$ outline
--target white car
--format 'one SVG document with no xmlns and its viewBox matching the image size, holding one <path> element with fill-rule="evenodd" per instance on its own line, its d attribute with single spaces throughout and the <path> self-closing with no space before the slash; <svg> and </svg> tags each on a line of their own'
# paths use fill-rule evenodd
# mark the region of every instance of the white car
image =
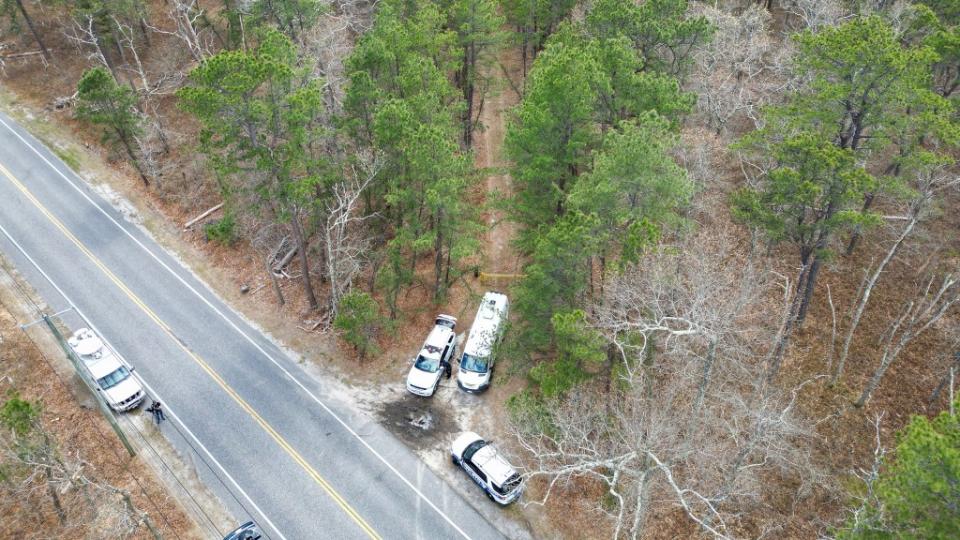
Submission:
<svg viewBox="0 0 960 540">
<path fill-rule="evenodd" d="M 457 384 L 463 390 L 469 392 L 480 392 L 488 388 L 490 384 L 495 360 L 496 347 L 502 336 L 508 314 L 509 303 L 506 295 L 496 292 L 486 292 L 484 296 L 463 350 L 463 354 L 459 361 L 457 376 Z"/>
<path fill-rule="evenodd" d="M 451 455 L 453 463 L 460 466 L 485 492 L 492 500 L 501 505 L 507 505 L 519 498 L 523 489 L 522 479 L 515 469 L 500 455 L 496 448 L 475 433 L 471 432 L 464 432 L 452 444 Z"/>
<path fill-rule="evenodd" d="M 119 412 L 127 411 L 136 407 L 145 400 L 145 393 L 141 385 L 130 373 L 131 369 L 112 352 L 92 330 L 83 328 L 76 331 L 68 340 L 69 345 L 80 359 L 83 366 L 92 378 L 110 406 L 115 410 Z"/>
<path fill-rule="evenodd" d="M 428 336 L 418 356 L 413 360 L 413 364 L 407 376 L 406 387 L 408 391 L 419 396 L 428 397 L 432 396 L 438 387 L 440 378 L 449 367 L 456 348 L 456 335 L 454 331 L 456 323 L 456 318 L 442 314 L 437 316 L 434 327 Z"/>
</svg>

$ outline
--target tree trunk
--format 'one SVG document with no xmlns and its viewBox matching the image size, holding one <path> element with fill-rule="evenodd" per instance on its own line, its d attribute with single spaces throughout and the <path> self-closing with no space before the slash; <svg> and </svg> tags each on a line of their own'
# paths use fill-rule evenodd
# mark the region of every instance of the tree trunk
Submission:
<svg viewBox="0 0 960 540">
<path fill-rule="evenodd" d="M 710 339 L 707 354 L 704 360 L 703 372 L 700 383 L 697 396 L 693 410 L 693 415 L 698 414 L 703 402 L 707 388 L 709 384 L 717 346 L 717 340 L 715 337 Z"/>
<path fill-rule="evenodd" d="M 146 188 L 149 187 L 150 183 L 130 143 L 129 138 L 123 131 L 119 132 L 119 137 L 132 164 L 139 174 Z"/>
<path fill-rule="evenodd" d="M 864 406 L 870 399 L 878 386 L 883 376 L 906 342 L 905 335 L 901 335 L 895 348 L 891 352 L 891 344 L 898 330 L 903 323 L 911 314 L 913 307 L 913 302 L 910 302 L 907 308 L 894 324 L 891 328 L 884 345 L 883 352 L 881 359 L 880 364 L 867 384 L 858 400 L 854 404 L 855 407 L 860 408 Z"/>
<path fill-rule="evenodd" d="M 472 148 L 473 117 L 476 70 L 476 47 L 475 43 L 468 44 L 464 51 L 462 74 L 463 94 L 466 105 L 466 109 L 464 117 L 464 128 L 463 139 L 466 149 Z"/>
<path fill-rule="evenodd" d="M 271 280 L 273 288 L 278 300 L 280 306 L 282 306 L 286 303 L 281 289 L 278 281 L 275 275 L 271 266 L 271 260 L 267 258 L 266 263 L 266 269 L 267 273 Z"/>
<path fill-rule="evenodd" d="M 146 513 L 138 511 L 134 505 L 129 495 L 130 494 L 123 490 L 122 495 L 123 500 L 131 518 L 139 518 L 145 524 L 154 540 L 162 540 L 162 537 L 159 532 L 154 526 Z"/>
<path fill-rule="evenodd" d="M 443 274 L 443 243 L 442 226 L 441 222 L 442 218 L 442 210 L 438 210 L 438 214 L 436 222 L 435 231 L 436 238 L 435 243 L 435 276 L 434 297 L 435 301 L 439 300 L 441 292 L 441 285 Z"/>
<path fill-rule="evenodd" d="M 647 499 L 649 480 L 651 475 L 647 468 L 646 458 L 643 466 L 644 470 L 640 474 L 640 478 L 638 482 L 634 511 L 633 522 L 631 526 L 630 535 L 631 538 L 638 538 L 643 530 L 646 522 L 647 514 Z"/>
<path fill-rule="evenodd" d="M 339 301 L 339 280 L 337 274 L 337 263 L 336 258 L 333 253 L 333 241 L 331 231 L 332 226 L 328 223 L 324 232 L 324 238 L 325 262 L 327 270 L 327 277 L 330 284 L 329 307 L 332 316 L 336 317 L 337 308 Z"/>
<path fill-rule="evenodd" d="M 303 288 L 308 300 L 310 311 L 318 309 L 318 303 L 311 284 L 309 272 L 309 259 L 307 251 L 307 243 L 303 232 L 298 209 L 294 208 L 291 214 L 291 224 L 292 232 L 296 240 L 301 263 Z"/>
<path fill-rule="evenodd" d="M 831 385 L 836 384 L 842 375 L 854 334 L 858 326 L 873 289 L 882 272 L 895 255 L 918 221 L 918 216 L 913 214 L 910 222 L 890 249 L 877 268 L 865 284 L 845 338 L 843 346 L 836 370 L 831 380 Z"/>
<path fill-rule="evenodd" d="M 861 395 L 854 404 L 855 407 L 860 408 L 864 406 L 870 399 L 873 393 L 877 388 L 882 378 L 892 362 L 893 358 L 891 354 L 885 352 L 880 364 L 865 387 Z"/>
<path fill-rule="evenodd" d="M 529 36 L 528 28 L 524 26 L 518 29 L 522 33 L 521 56 L 521 63 L 523 86 L 525 88 L 527 72 L 528 58 Z"/>
<path fill-rule="evenodd" d="M 66 513 L 63 507 L 58 494 L 53 484 L 53 479 L 51 469 L 48 465 L 43 469 L 47 480 L 46 484 L 47 490 L 50 497 L 58 518 L 58 520 L 61 526 L 65 526 L 67 522 L 67 518 Z"/>
<path fill-rule="evenodd" d="M 779 371 L 784 356 L 793 332 L 797 311 L 799 307 L 800 293 L 807 278 L 809 266 L 805 265 L 801 270 L 797 281 L 798 285 L 797 290 L 790 302 L 785 319 L 770 358 L 770 364 L 767 375 L 767 382 L 772 383 Z"/>
<path fill-rule="evenodd" d="M 812 298 L 817 278 L 821 263 L 821 259 L 819 254 L 815 254 L 810 270 L 807 276 L 801 303 L 796 318 L 796 325 L 801 326 L 805 318 L 809 304 Z"/>
<path fill-rule="evenodd" d="M 16 0 L 17 5 L 23 17 L 35 40 L 40 48 L 45 59 L 49 61 L 53 58 L 45 45 L 36 29 L 34 24 L 31 18 L 28 14 L 23 3 L 23 0 Z"/>
<path fill-rule="evenodd" d="M 937 401 L 944 388 L 949 385 L 950 389 L 949 398 L 952 403 L 953 399 L 953 387 L 955 378 L 958 372 L 960 374 L 960 352 L 954 354 L 954 362 L 947 371 L 947 372 L 941 379 L 934 391 L 929 398 L 927 407 L 928 411 Z"/>
<path fill-rule="evenodd" d="M 170 150 L 169 141 L 165 131 L 165 128 L 162 121 L 162 116 L 157 112 L 155 104 L 150 106 L 154 109 L 153 117 L 156 123 L 157 134 L 163 147 L 164 154 L 169 154 Z"/>
<path fill-rule="evenodd" d="M 845 256 L 851 256 L 855 250 L 860 240 L 862 235 L 861 231 L 859 227 L 854 230 L 845 252 Z M 869 193 L 865 195 L 864 202 L 861 213 L 866 213 L 871 207 L 874 201 L 876 195 L 873 193 Z"/>
<path fill-rule="evenodd" d="M 148 27 L 144 18 L 142 16 L 138 18 L 138 23 L 147 48 L 151 48 L 152 44 L 150 40 Z"/>
</svg>

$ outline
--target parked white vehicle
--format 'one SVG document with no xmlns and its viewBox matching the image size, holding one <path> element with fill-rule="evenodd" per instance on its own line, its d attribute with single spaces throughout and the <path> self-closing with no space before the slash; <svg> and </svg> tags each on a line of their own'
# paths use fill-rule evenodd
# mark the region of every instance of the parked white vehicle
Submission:
<svg viewBox="0 0 960 540">
<path fill-rule="evenodd" d="M 454 356 L 456 345 L 456 335 L 454 331 L 456 324 L 456 318 L 442 314 L 437 316 L 434 327 L 428 336 L 418 356 L 413 360 L 413 364 L 407 376 L 406 385 L 407 391 L 420 396 L 429 397 L 433 395 L 439 383 L 440 378 Z"/>
<path fill-rule="evenodd" d="M 451 458 L 454 464 L 458 465 L 485 491 L 489 498 L 502 505 L 507 505 L 520 497 L 523 489 L 522 479 L 515 469 L 502 456 L 495 447 L 473 432 L 464 432 L 453 442 L 451 450 Z"/>
<path fill-rule="evenodd" d="M 135 408 L 146 398 L 141 384 L 130 374 L 131 368 L 110 350 L 94 332 L 87 328 L 83 328 L 76 331 L 68 340 L 68 344 L 79 357 L 83 366 L 92 378 L 110 406 L 115 410 L 121 412 Z"/>
<path fill-rule="evenodd" d="M 489 387 L 495 362 L 496 347 L 502 337 L 508 314 L 509 304 L 506 295 L 495 292 L 488 292 L 484 294 L 479 310 L 470 331 L 460 359 L 457 375 L 457 383 L 460 388 L 468 392 L 480 392 Z"/>
</svg>

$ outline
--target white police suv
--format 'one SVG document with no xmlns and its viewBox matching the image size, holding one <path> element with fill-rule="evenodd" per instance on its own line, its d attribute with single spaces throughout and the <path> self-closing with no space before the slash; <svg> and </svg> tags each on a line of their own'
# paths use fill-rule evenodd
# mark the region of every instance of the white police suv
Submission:
<svg viewBox="0 0 960 540">
<path fill-rule="evenodd" d="M 464 432 L 452 443 L 451 457 L 454 464 L 458 465 L 485 491 L 489 498 L 501 505 L 506 505 L 518 499 L 521 494 L 523 487 L 522 479 L 516 471 L 503 457 L 496 448 L 475 433 L 471 432 Z"/>
</svg>

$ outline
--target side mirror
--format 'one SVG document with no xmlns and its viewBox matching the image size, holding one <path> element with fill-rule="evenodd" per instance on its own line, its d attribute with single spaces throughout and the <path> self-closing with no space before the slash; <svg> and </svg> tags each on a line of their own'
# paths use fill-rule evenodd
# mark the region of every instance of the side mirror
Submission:
<svg viewBox="0 0 960 540">
<path fill-rule="evenodd" d="M 135 371 L 136 369 L 135 367 L 131 366 L 131 368 L 129 370 L 131 373 Z"/>
</svg>

